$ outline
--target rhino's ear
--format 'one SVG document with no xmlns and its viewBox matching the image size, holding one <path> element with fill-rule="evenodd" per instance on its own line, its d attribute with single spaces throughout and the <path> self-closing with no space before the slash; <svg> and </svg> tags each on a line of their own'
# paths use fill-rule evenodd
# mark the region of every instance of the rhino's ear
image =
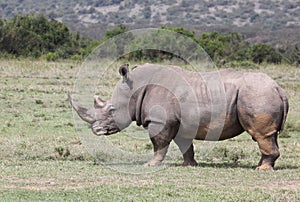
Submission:
<svg viewBox="0 0 300 202">
<path fill-rule="evenodd" d="M 126 64 L 122 65 L 119 69 L 119 71 L 120 75 L 126 78 L 127 78 L 127 74 L 129 71 L 129 67 L 128 69 L 129 65 L 130 64 Z"/>
<path fill-rule="evenodd" d="M 102 108 L 106 105 L 106 101 L 102 100 L 100 97 L 96 96 L 94 96 L 94 107 L 97 108 Z"/>
</svg>

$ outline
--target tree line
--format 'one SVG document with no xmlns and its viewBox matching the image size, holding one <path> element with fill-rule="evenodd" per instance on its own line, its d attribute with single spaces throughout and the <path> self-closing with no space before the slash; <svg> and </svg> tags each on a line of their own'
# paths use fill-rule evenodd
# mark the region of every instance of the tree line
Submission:
<svg viewBox="0 0 300 202">
<path fill-rule="evenodd" d="M 67 59 L 68 58 L 83 58 L 99 43 L 86 37 L 81 36 L 79 32 L 72 33 L 66 25 L 53 19 L 49 19 L 41 14 L 37 15 L 31 14 L 29 15 L 16 15 L 11 21 L 0 19 L 0 56 L 5 57 L 28 57 L 35 58 L 44 57 L 48 60 L 55 60 L 59 58 Z"/>
<path fill-rule="evenodd" d="M 10 21 L 0 19 L 0 57 L 19 57 L 44 58 L 48 60 L 65 59 L 82 59 L 90 53 L 101 41 L 91 39 L 83 36 L 78 32 L 73 33 L 66 25 L 53 19 L 49 19 L 41 14 L 31 14 L 27 15 L 17 15 Z M 220 64 L 233 61 L 243 62 L 248 61 L 259 64 L 263 62 L 279 64 L 277 63 L 285 62 L 299 65 L 300 61 L 300 44 L 286 46 L 280 45 L 275 46 L 271 44 L 261 43 L 250 43 L 245 36 L 236 32 L 227 33 L 211 32 L 203 32 L 200 36 L 196 36 L 195 32 L 181 27 L 169 27 L 163 26 L 159 29 L 169 30 L 190 38 L 200 45 L 214 61 Z M 144 59 L 155 60 L 160 60 L 169 59 L 177 56 L 166 52 L 153 50 L 140 50 L 129 54 L 129 59 L 138 60 Z M 125 25 L 120 25 L 112 29 L 107 31 L 102 41 L 128 31 Z M 127 47 L 119 47 L 124 51 Z M 168 37 L 166 36 L 156 36 L 159 37 Z M 139 43 L 144 42 L 141 39 Z M 180 46 L 180 40 L 177 45 Z M 118 47 L 121 45 L 116 43 Z"/>
</svg>

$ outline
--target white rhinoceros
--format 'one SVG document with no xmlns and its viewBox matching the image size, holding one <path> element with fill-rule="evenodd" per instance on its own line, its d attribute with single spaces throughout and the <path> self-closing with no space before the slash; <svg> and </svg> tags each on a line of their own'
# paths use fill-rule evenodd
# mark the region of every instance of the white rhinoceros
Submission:
<svg viewBox="0 0 300 202">
<path fill-rule="evenodd" d="M 94 108 L 88 109 L 78 106 L 69 95 L 70 103 L 81 118 L 92 125 L 92 131 L 97 135 L 108 135 L 116 133 L 129 126 L 134 120 L 138 126 L 142 125 L 149 133 L 154 149 L 154 157 L 146 165 L 151 166 L 160 165 L 166 154 L 170 143 L 173 139 L 179 147 L 183 155 L 184 161 L 183 165 L 198 165 L 194 158 L 193 139 L 201 140 L 218 141 L 233 138 L 246 130 L 258 144 L 262 155 L 257 170 L 273 170 L 275 160 L 280 156 L 278 148 L 277 137 L 279 133 L 283 128 L 289 108 L 287 95 L 281 87 L 266 74 L 260 73 L 243 72 L 226 69 L 214 72 L 202 73 L 189 71 L 173 66 L 163 66 L 151 64 L 144 64 L 129 72 L 128 65 L 121 66 L 119 70 L 122 78 L 116 86 L 111 99 L 105 101 L 98 97 L 94 96 Z"/>
</svg>

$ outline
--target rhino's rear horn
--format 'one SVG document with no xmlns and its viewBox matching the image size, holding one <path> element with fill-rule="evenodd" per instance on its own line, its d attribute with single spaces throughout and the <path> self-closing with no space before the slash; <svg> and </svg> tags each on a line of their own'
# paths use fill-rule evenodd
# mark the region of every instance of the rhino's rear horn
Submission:
<svg viewBox="0 0 300 202">
<path fill-rule="evenodd" d="M 96 96 L 94 96 L 94 107 L 97 108 L 102 108 L 106 105 L 106 101 L 102 100 L 100 97 Z"/>
<path fill-rule="evenodd" d="M 70 103 L 74 109 L 80 117 L 83 120 L 91 124 L 95 122 L 95 118 L 93 116 L 89 111 L 88 109 L 78 106 L 75 101 L 74 101 L 69 93 L 68 94 L 68 98 Z"/>
</svg>

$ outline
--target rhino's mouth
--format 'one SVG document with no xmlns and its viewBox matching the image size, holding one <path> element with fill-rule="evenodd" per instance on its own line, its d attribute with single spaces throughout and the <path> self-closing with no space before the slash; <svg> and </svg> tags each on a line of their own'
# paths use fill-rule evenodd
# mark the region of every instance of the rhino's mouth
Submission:
<svg viewBox="0 0 300 202">
<path fill-rule="evenodd" d="M 94 134 L 98 136 L 105 135 L 110 135 L 116 133 L 120 131 L 117 127 L 109 126 L 104 126 L 104 127 L 97 124 L 92 124 L 92 130 Z"/>
</svg>

